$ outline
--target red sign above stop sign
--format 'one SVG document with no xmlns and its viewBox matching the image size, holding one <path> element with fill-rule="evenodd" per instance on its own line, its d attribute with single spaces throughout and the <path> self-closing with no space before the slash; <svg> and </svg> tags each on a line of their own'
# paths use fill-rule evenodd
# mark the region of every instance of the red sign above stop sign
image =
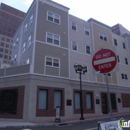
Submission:
<svg viewBox="0 0 130 130">
<path fill-rule="evenodd" d="M 116 55 L 112 50 L 108 49 L 102 49 L 100 50 L 94 54 L 93 58 L 92 59 L 92 64 L 94 68 L 96 71 L 100 71 L 100 73 L 108 73 L 114 69 L 116 65 L 117 61 L 117 59 Z"/>
</svg>

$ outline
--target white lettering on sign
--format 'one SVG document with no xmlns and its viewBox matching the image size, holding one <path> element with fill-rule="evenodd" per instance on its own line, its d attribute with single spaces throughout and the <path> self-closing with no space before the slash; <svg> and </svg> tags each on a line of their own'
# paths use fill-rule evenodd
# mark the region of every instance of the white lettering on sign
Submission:
<svg viewBox="0 0 130 130">
<path fill-rule="evenodd" d="M 114 56 L 112 57 L 107 58 L 94 61 L 94 65 L 102 64 L 105 63 L 115 61 L 115 57 Z"/>
<path fill-rule="evenodd" d="M 112 67 L 110 62 L 109 64 L 108 62 L 108 64 L 99 65 L 98 68 L 99 70 Z"/>
<path fill-rule="evenodd" d="M 96 55 L 96 59 L 100 59 L 101 57 L 101 55 Z"/>
<path fill-rule="evenodd" d="M 109 52 L 104 54 L 103 53 L 103 58 L 110 57 L 111 53 L 110 55 L 111 52 Z"/>
</svg>

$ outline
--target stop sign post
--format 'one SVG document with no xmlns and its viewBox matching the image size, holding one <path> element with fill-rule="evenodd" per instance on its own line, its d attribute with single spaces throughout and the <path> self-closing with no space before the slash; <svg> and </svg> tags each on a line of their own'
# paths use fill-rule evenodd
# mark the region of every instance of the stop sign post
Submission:
<svg viewBox="0 0 130 130">
<path fill-rule="evenodd" d="M 105 74 L 106 78 L 106 82 L 108 94 L 109 105 L 110 113 L 111 120 L 113 120 L 112 108 L 111 103 L 109 88 L 108 80 L 107 75 L 107 73 L 111 72 L 115 67 L 117 63 L 117 59 L 116 55 L 112 50 L 108 49 L 102 49 L 98 51 L 94 54 L 94 55 L 92 59 L 92 65 L 95 70 L 101 73 Z"/>
</svg>

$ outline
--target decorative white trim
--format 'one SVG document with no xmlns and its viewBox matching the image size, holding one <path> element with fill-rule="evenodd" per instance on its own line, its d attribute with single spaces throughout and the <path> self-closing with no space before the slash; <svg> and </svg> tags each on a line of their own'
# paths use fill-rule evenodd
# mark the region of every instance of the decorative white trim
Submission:
<svg viewBox="0 0 130 130">
<path fill-rule="evenodd" d="M 59 4 L 46 0 L 40 0 L 41 2 L 49 5 L 54 7 L 63 11 L 68 12 L 69 8 L 66 8 L 61 5 L 61 7 Z"/>
</svg>

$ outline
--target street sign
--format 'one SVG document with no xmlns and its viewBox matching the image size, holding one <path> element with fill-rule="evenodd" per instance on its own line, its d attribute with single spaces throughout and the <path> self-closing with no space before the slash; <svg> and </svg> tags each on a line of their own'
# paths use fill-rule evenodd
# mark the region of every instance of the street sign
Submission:
<svg viewBox="0 0 130 130">
<path fill-rule="evenodd" d="M 108 73 L 114 69 L 117 63 L 117 59 L 116 55 L 112 50 L 108 49 L 102 49 L 100 50 L 94 54 L 93 58 L 92 59 L 92 63 L 93 67 L 95 70 L 100 72 L 101 73 Z"/>
</svg>

